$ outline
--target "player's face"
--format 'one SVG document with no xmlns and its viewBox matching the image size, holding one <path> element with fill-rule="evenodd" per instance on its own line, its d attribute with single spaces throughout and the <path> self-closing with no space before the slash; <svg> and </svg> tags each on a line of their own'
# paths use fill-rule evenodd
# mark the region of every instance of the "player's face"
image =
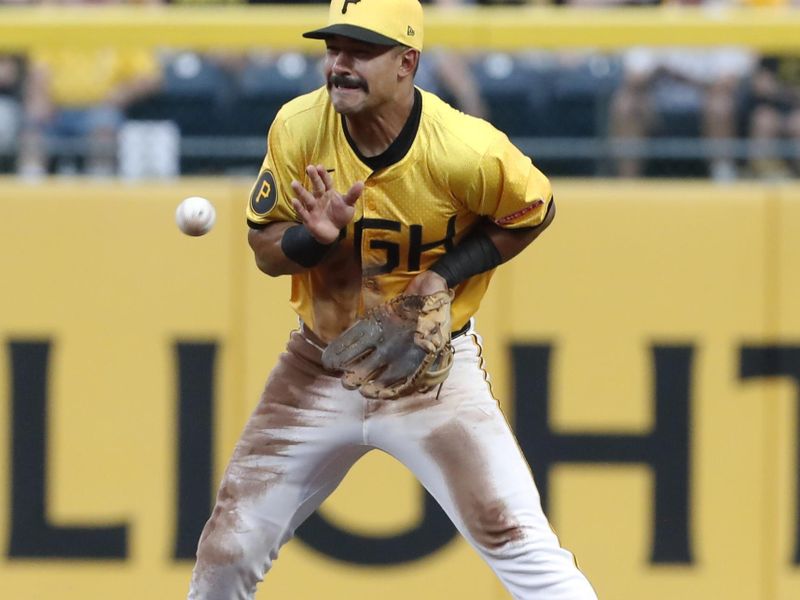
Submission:
<svg viewBox="0 0 800 600">
<path fill-rule="evenodd" d="M 402 69 L 403 48 L 373 44 L 339 36 L 334 36 L 326 40 L 327 49 L 324 70 L 328 89 L 334 109 L 341 114 L 352 115 L 363 113 L 390 100 L 396 96 L 399 83 L 398 76 Z"/>
</svg>

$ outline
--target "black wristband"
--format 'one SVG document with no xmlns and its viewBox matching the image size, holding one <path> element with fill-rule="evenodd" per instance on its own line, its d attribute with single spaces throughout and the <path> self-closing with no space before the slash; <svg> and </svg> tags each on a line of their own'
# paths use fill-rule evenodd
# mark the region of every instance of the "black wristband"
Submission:
<svg viewBox="0 0 800 600">
<path fill-rule="evenodd" d="M 446 280 L 448 287 L 452 288 L 469 278 L 475 275 L 491 270 L 503 262 L 501 254 L 489 237 L 486 232 L 480 228 L 469 234 L 462 242 L 451 251 L 446 254 L 434 264 L 430 270 L 436 272 Z"/>
<path fill-rule="evenodd" d="M 304 225 L 299 224 L 288 228 L 284 233 L 281 240 L 281 249 L 286 256 L 290 259 L 303 267 L 310 268 L 318 264 L 335 244 L 338 239 L 329 244 L 324 244 L 316 240 Z"/>
</svg>

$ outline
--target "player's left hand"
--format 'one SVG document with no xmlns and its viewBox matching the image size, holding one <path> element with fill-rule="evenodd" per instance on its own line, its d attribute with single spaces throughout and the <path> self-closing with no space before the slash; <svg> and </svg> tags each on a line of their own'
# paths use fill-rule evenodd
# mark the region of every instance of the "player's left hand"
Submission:
<svg viewBox="0 0 800 600">
<path fill-rule="evenodd" d="M 339 236 L 340 230 L 352 220 L 355 211 L 354 206 L 364 189 L 364 183 L 360 181 L 353 184 L 347 192 L 343 195 L 335 190 L 332 177 L 322 165 L 307 165 L 306 171 L 312 186 L 311 192 L 304 188 L 300 182 L 293 180 L 291 186 L 297 197 L 292 200 L 292 205 L 313 237 L 322 244 L 332 244 Z"/>
<path fill-rule="evenodd" d="M 419 295 L 426 296 L 439 291 L 447 290 L 448 288 L 446 281 L 441 275 L 433 271 L 424 271 L 415 276 L 408 285 L 404 293 L 408 295 Z"/>
</svg>

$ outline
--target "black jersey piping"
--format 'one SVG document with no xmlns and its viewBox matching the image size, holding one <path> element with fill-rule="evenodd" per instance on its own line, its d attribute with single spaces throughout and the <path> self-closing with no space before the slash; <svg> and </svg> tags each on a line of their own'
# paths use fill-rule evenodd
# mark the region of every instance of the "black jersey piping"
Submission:
<svg viewBox="0 0 800 600">
<path fill-rule="evenodd" d="M 414 103 L 409 117 L 398 136 L 383 153 L 372 157 L 366 157 L 359 151 L 347 128 L 345 117 L 341 116 L 342 129 L 349 145 L 360 160 L 374 171 L 386 168 L 402 160 L 411 148 L 419 128 L 422 110 L 422 97 L 420 91 L 414 87 Z"/>
</svg>

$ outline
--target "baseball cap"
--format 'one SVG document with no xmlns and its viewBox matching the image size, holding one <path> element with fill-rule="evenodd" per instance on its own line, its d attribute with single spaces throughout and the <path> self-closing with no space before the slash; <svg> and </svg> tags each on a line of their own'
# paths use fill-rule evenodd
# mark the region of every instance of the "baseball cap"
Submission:
<svg viewBox="0 0 800 600">
<path fill-rule="evenodd" d="M 382 45 L 405 45 L 418 50 L 423 50 L 423 10 L 419 0 L 332 0 L 330 5 L 328 23 L 325 27 L 304 33 L 303 37 L 315 39 L 325 39 L 334 35 L 339 35 L 370 43 Z"/>
</svg>

